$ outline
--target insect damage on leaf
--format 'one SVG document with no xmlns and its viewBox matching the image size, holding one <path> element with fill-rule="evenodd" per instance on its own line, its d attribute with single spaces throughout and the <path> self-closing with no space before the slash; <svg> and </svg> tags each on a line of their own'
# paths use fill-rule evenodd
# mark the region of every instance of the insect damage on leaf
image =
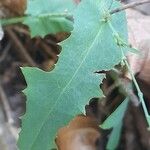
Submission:
<svg viewBox="0 0 150 150">
<path fill-rule="evenodd" d="M 50 33 L 53 34 L 60 32 L 70 32 L 73 28 L 73 24 L 71 20 L 67 19 L 67 15 L 70 14 L 72 14 L 74 10 L 76 7 L 76 3 L 72 0 L 54 0 L 56 1 L 50 0 L 44 0 L 44 2 L 40 0 L 28 0 L 28 3 L 26 13 L 27 16 L 24 21 L 24 24 L 29 26 L 31 32 L 31 36 L 33 37 L 35 36 L 39 36 L 43 37 L 48 34 Z"/>
<path fill-rule="evenodd" d="M 24 75 L 27 82 L 28 87 L 25 91 L 27 98 L 27 108 L 26 113 L 23 117 L 22 122 L 22 130 L 20 134 L 19 143 L 18 143 L 20 150 L 48 150 L 55 147 L 54 140 L 58 129 L 66 125 L 72 118 L 78 114 L 84 113 L 85 109 L 84 108 L 90 98 L 103 96 L 102 92 L 99 88 L 99 84 L 101 83 L 105 76 L 104 75 L 100 75 L 93 73 L 97 70 L 107 70 L 111 69 L 122 60 L 122 54 L 119 48 L 114 41 L 114 38 L 111 30 L 107 22 L 102 21 L 106 11 L 110 8 L 111 0 L 107 1 L 103 0 L 82 0 L 75 12 L 74 19 L 74 29 L 71 35 L 68 39 L 61 43 L 62 49 L 58 62 L 54 70 L 50 72 L 45 72 L 39 69 L 35 68 L 26 67 L 22 69 Z M 127 39 L 127 32 L 126 21 L 124 12 L 112 16 L 110 21 L 120 34 Z M 112 8 L 120 6 L 118 2 L 114 2 Z"/>
</svg>

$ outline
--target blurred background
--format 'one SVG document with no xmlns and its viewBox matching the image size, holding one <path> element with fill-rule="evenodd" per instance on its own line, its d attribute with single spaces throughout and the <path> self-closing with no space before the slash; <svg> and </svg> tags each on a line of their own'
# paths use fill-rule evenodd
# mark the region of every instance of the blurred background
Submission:
<svg viewBox="0 0 150 150">
<path fill-rule="evenodd" d="M 2 38 L 0 42 L 0 150 L 17 150 L 16 142 L 18 138 L 18 134 L 21 126 L 20 116 L 24 114 L 26 108 L 25 105 L 26 100 L 25 96 L 21 91 L 26 88 L 26 83 L 21 71 L 20 67 L 27 66 L 35 66 L 40 68 L 46 71 L 53 69 L 53 65 L 57 60 L 57 56 L 60 52 L 60 49 L 57 45 L 57 43 L 67 38 L 70 35 L 66 33 L 60 33 L 56 35 L 48 35 L 43 39 L 39 37 L 31 39 L 29 31 L 27 27 L 21 24 L 13 25 L 6 26 L 2 29 L 0 26 L 0 39 Z M 140 49 L 142 54 L 142 58 L 138 55 L 129 55 L 128 59 L 143 92 L 147 106 L 150 110 L 150 66 L 150 15 L 150 4 L 146 4 L 137 7 L 133 9 L 126 10 L 127 14 L 129 37 L 129 41 L 131 45 Z M 125 121 L 119 146 L 118 145 L 118 150 L 150 150 L 150 134 L 147 130 L 147 124 L 146 124 L 142 109 L 139 105 L 137 107 L 130 105 L 128 109 L 128 114 L 126 114 Z M 26 8 L 26 0 L 0 0 L 0 18 L 8 18 L 23 15 Z M 104 91 L 109 91 L 107 99 L 109 103 L 109 107 L 112 106 L 113 107 L 117 106 L 118 100 L 122 99 L 122 95 L 118 94 L 117 87 L 112 89 L 112 85 L 116 83 L 111 77 L 111 73 L 107 73 L 107 81 L 105 81 Z M 103 120 L 102 118 L 108 113 L 108 105 L 105 106 L 107 109 L 103 109 L 101 105 L 93 100 L 87 108 L 87 114 L 90 116 L 95 116 L 99 121 Z M 103 150 L 106 144 L 107 138 L 107 133 L 100 133 L 103 135 L 100 140 L 101 143 L 99 147 L 100 150 Z M 128 3 L 133 2 L 136 0 L 126 0 L 122 3 Z M 117 99 L 115 104 L 112 103 L 112 99 Z M 94 150 L 99 149 L 96 147 L 90 150 Z M 2 37 L 4 31 L 4 37 Z M 124 76 L 121 77 L 124 79 Z M 136 90 L 135 93 L 136 96 Z"/>
</svg>

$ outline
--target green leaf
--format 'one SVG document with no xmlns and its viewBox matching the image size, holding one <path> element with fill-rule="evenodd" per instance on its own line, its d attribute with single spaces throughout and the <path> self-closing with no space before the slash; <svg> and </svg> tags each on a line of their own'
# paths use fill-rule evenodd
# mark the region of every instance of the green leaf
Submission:
<svg viewBox="0 0 150 150">
<path fill-rule="evenodd" d="M 68 32 L 72 31 L 73 28 L 72 21 L 66 18 L 67 15 L 71 13 L 72 13 L 76 6 L 75 2 L 72 0 L 54 0 L 56 1 L 50 0 L 44 0 L 44 2 L 41 0 L 28 0 L 27 10 L 26 11 L 26 15 L 30 17 L 26 17 L 24 21 L 24 24 L 28 25 L 31 31 L 31 35 L 32 37 L 36 36 L 40 36 L 44 37 L 46 35 L 50 33 L 53 34 L 60 32 L 64 32 L 62 31 Z"/>
<path fill-rule="evenodd" d="M 99 126 L 104 129 L 109 129 L 115 127 L 121 122 L 123 118 L 128 105 L 129 100 L 127 99 L 125 99 L 116 109 L 104 122 Z"/>
<path fill-rule="evenodd" d="M 122 120 L 118 125 L 114 127 L 111 133 L 107 144 L 107 148 L 105 149 L 110 150 L 116 150 L 117 147 L 119 143 L 121 133 L 122 125 Z"/>
<path fill-rule="evenodd" d="M 62 49 L 58 62 L 54 70 L 50 72 L 45 72 L 39 69 L 26 67 L 22 69 L 24 75 L 28 86 L 24 93 L 27 95 L 27 107 L 26 113 L 23 117 L 22 122 L 22 130 L 20 134 L 19 142 L 19 146 L 20 150 L 48 150 L 55 147 L 54 140 L 58 129 L 64 126 L 75 116 L 80 113 L 84 113 L 85 109 L 84 108 L 90 99 L 94 97 L 99 97 L 103 95 L 99 88 L 99 84 L 103 81 L 104 75 L 100 75 L 93 73 L 97 70 L 108 70 L 112 68 L 122 60 L 122 54 L 119 48 L 114 41 L 112 31 L 109 26 L 108 23 L 103 21 L 112 0 L 107 1 L 105 0 L 82 0 L 77 9 L 75 13 L 74 19 L 75 21 L 74 25 L 74 29 L 71 35 L 68 39 L 61 43 Z M 111 22 L 120 34 L 127 39 L 127 29 L 125 16 L 124 12 L 111 16 Z M 118 6 L 118 2 L 115 2 L 112 8 Z"/>
<path fill-rule="evenodd" d="M 51 34 L 55 34 L 59 32 L 70 32 L 73 28 L 73 23 L 69 20 L 63 17 L 59 17 L 55 18 L 56 17 L 51 17 L 45 16 L 47 17 L 40 17 L 42 18 L 36 17 L 27 17 L 24 22 L 24 24 L 28 25 L 30 27 L 31 33 L 31 37 L 39 36 L 43 37 L 48 34 L 51 33 Z"/>
<path fill-rule="evenodd" d="M 110 150 L 115 150 L 118 145 L 120 138 L 121 131 L 122 127 L 122 124 L 123 118 L 127 109 L 128 104 L 129 100 L 129 98 L 126 98 L 117 108 L 103 123 L 103 124 L 99 126 L 104 129 L 108 129 L 113 128 L 113 129 L 110 136 L 107 144 L 107 148 L 105 149 Z"/>
</svg>

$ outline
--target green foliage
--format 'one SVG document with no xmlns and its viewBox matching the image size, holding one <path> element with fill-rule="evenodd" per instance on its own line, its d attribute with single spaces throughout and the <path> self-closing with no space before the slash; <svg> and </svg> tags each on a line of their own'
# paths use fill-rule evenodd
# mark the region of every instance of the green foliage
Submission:
<svg viewBox="0 0 150 150">
<path fill-rule="evenodd" d="M 36 36 L 40 36 L 44 37 L 46 35 L 50 33 L 53 34 L 64 31 L 69 32 L 73 29 L 72 25 L 72 21 L 66 18 L 69 14 L 72 14 L 76 6 L 75 2 L 72 0 L 43 0 L 45 1 L 39 0 L 28 0 L 28 3 L 26 13 L 27 17 L 25 18 L 24 23 L 25 24 L 29 26 L 31 31 L 31 35 L 32 37 Z"/>
<path fill-rule="evenodd" d="M 119 124 L 114 127 L 110 135 L 106 148 L 108 150 L 115 150 L 117 147 L 118 146 L 121 134 L 122 124 L 122 120 Z"/>
<path fill-rule="evenodd" d="M 127 108 L 128 102 L 130 100 L 126 99 L 117 107 L 117 108 L 103 123 L 101 126 L 101 128 L 105 129 L 109 129 L 114 127 L 118 125 L 119 123 L 120 125 L 120 123 L 123 119 L 125 112 Z"/>
<path fill-rule="evenodd" d="M 48 150 L 55 147 L 54 140 L 58 129 L 66 124 L 76 115 L 80 113 L 84 113 L 84 107 L 92 97 L 99 97 L 103 96 L 102 92 L 99 88 L 99 85 L 106 76 L 93 73 L 98 70 L 110 70 L 121 61 L 126 66 L 133 80 L 133 82 L 137 90 L 138 96 L 142 105 L 148 125 L 150 126 L 150 117 L 142 93 L 125 56 L 127 49 L 132 52 L 138 53 L 138 49 L 131 48 L 127 41 L 127 33 L 126 20 L 124 12 L 113 14 L 108 13 L 113 9 L 120 6 L 120 3 L 114 0 L 82 0 L 82 1 L 76 11 L 76 3 L 72 0 L 47 0 L 43 1 L 39 0 L 28 0 L 26 16 L 8 19 L 0 19 L 0 24 L 1 26 L 22 22 L 27 25 L 30 29 L 32 37 L 37 36 L 44 36 L 50 33 L 53 34 L 60 32 L 71 32 L 71 36 L 66 40 L 60 44 L 62 51 L 58 63 L 53 71 L 49 72 L 45 72 L 39 69 L 26 67 L 22 69 L 22 71 L 26 79 L 28 86 L 26 90 L 24 91 L 27 96 L 27 111 L 22 120 L 22 130 L 20 134 L 19 145 L 20 150 Z M 113 128 L 110 138 L 107 145 L 108 150 L 115 149 L 117 146 L 119 141 L 122 125 L 123 117 L 129 100 L 124 100 L 120 105 L 104 122 L 101 126 L 104 129 L 108 129 Z M 74 31 L 73 28 L 73 21 L 74 25 Z"/>
<path fill-rule="evenodd" d="M 129 98 L 126 98 L 117 108 L 103 123 L 104 124 L 100 125 L 100 127 L 106 130 L 107 129 L 109 129 L 113 128 L 108 141 L 107 146 L 107 150 L 115 150 L 118 145 L 120 138 L 123 121 L 123 118 L 127 109 L 128 103 L 129 102 Z"/>
<path fill-rule="evenodd" d="M 115 14 L 110 17 L 108 13 L 112 0 L 82 0 L 75 13 L 74 18 L 74 30 L 69 38 L 60 44 L 62 48 L 59 60 L 54 70 L 50 72 L 45 72 L 39 69 L 26 67 L 22 69 L 24 75 L 28 85 L 27 89 L 24 91 L 27 96 L 27 111 L 22 120 L 22 130 L 20 134 L 19 145 L 20 150 L 48 150 L 55 147 L 54 140 L 58 129 L 66 124 L 76 115 L 85 112 L 84 107 L 92 97 L 99 97 L 103 95 L 99 88 L 99 84 L 103 81 L 104 76 L 93 73 L 98 70 L 107 70 L 111 69 L 123 59 L 120 49 L 115 42 L 113 33 L 109 25 L 111 23 L 116 30 L 121 35 L 127 40 L 127 31 L 125 15 L 124 13 Z M 46 5 L 46 14 L 51 8 L 54 2 L 53 0 L 52 5 Z M 112 7 L 112 9 L 119 6 L 118 2 L 114 2 Z M 31 33 L 37 35 L 37 31 L 40 31 L 42 27 L 37 27 L 36 32 Z M 34 15 L 42 14 L 44 10 L 34 13 Z M 38 34 L 44 36 L 47 32 L 43 31 Z M 27 12 L 33 13 L 34 11 L 28 8 Z M 42 6 L 37 6 L 33 9 L 37 10 L 37 8 L 41 9 Z M 55 12 L 55 5 L 51 12 Z M 106 20 L 107 16 L 109 20 Z M 32 2 L 28 4 L 33 4 Z"/>
</svg>

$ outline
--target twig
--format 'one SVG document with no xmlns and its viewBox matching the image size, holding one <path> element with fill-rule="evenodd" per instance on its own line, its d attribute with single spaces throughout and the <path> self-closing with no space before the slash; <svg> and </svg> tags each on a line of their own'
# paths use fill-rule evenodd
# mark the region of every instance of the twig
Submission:
<svg viewBox="0 0 150 150">
<path fill-rule="evenodd" d="M 37 65 L 33 60 L 24 47 L 17 37 L 16 35 L 11 29 L 7 28 L 7 32 L 9 36 L 12 40 L 14 43 L 17 48 L 18 46 L 18 51 L 16 51 L 20 54 L 21 58 L 28 62 L 29 65 L 33 66 L 37 66 Z"/>
<path fill-rule="evenodd" d="M 13 26 L 13 29 L 19 33 L 21 33 L 25 35 L 30 36 L 30 34 L 28 30 L 19 26 Z"/>
<path fill-rule="evenodd" d="M 119 8 L 113 9 L 115 10 L 110 11 L 110 14 L 113 14 L 127 9 L 135 7 L 141 5 L 148 3 L 150 3 L 150 0 L 144 0 L 137 2 L 133 2 L 123 6 Z"/>
<path fill-rule="evenodd" d="M 9 42 L 6 47 L 5 47 L 1 56 L 0 57 L 0 63 L 4 60 L 5 60 L 6 57 L 11 47 L 11 42 Z"/>
<path fill-rule="evenodd" d="M 41 42 L 40 43 L 41 46 L 47 54 L 52 57 L 52 60 L 53 58 L 55 62 L 57 59 L 57 58 L 56 54 L 52 51 L 51 47 L 46 44 L 47 43 Z"/>
<path fill-rule="evenodd" d="M 1 80 L 0 82 L 0 98 L 3 106 L 5 117 L 6 115 L 6 119 L 8 122 L 8 124 L 6 124 L 8 128 L 12 134 L 15 139 L 16 141 L 18 137 L 18 133 L 17 130 L 14 126 L 14 120 L 12 116 L 12 111 L 9 104 L 8 99 L 3 88 L 1 84 Z"/>
<path fill-rule="evenodd" d="M 14 122 L 14 121 L 11 114 L 12 114 L 12 113 L 8 100 L 3 88 L 1 84 L 1 80 L 0 83 L 0 98 L 2 102 L 5 114 L 6 114 L 6 116 L 8 123 L 12 125 Z"/>
</svg>

